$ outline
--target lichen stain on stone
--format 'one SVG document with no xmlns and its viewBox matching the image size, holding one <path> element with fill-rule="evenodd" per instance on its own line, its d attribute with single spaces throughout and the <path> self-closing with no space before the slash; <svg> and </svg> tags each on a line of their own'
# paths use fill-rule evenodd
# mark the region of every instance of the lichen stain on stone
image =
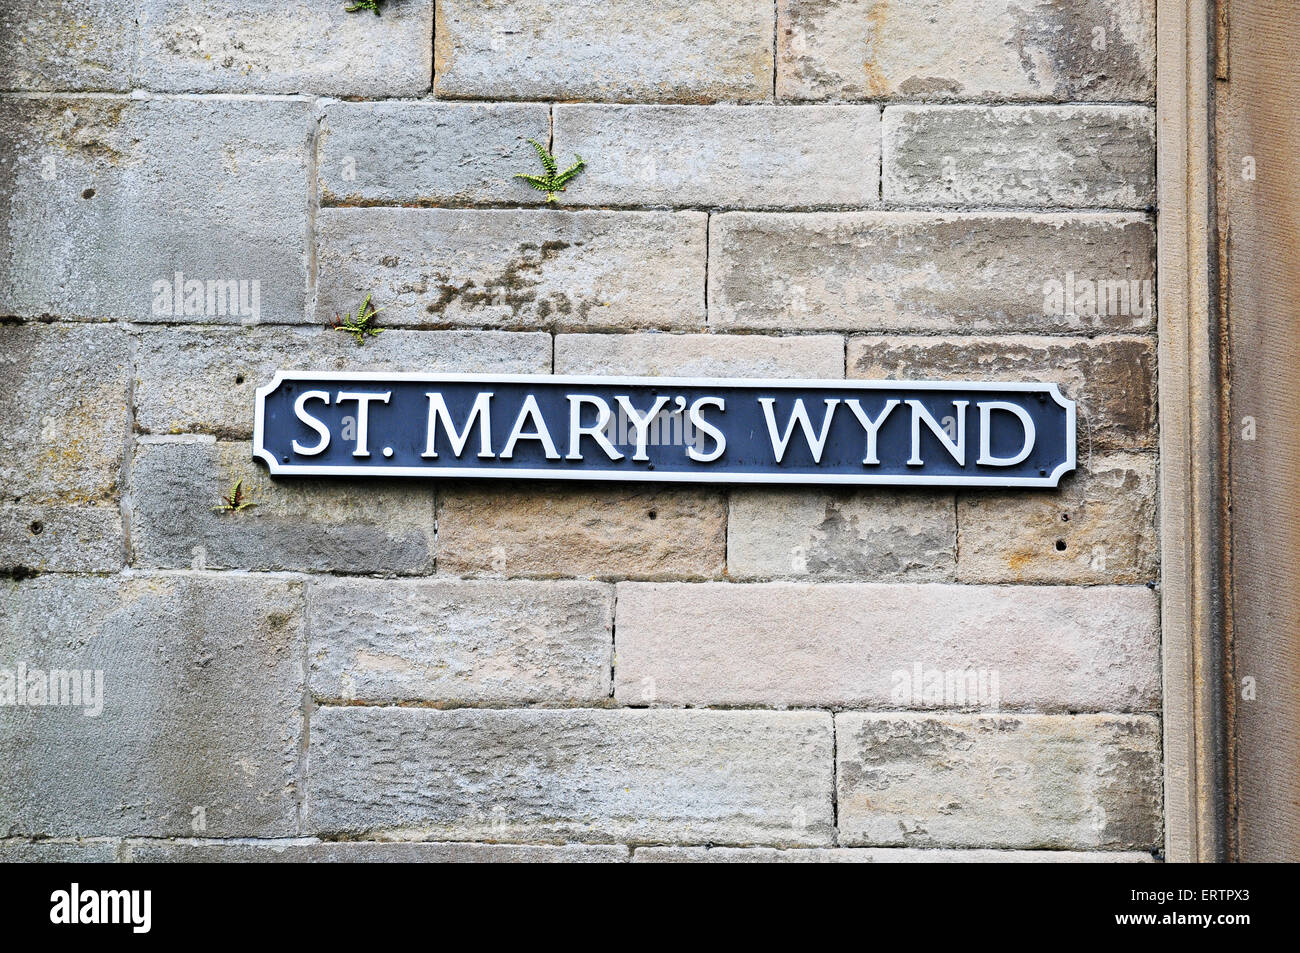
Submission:
<svg viewBox="0 0 1300 953">
<path fill-rule="evenodd" d="M 142 577 L 134 577 L 129 586 L 124 587 L 122 594 L 123 609 L 139 603 L 147 597 L 152 596 L 162 596 L 170 598 L 174 594 L 177 584 L 173 579 L 165 577 Z"/>
<path fill-rule="evenodd" d="M 938 719 L 870 722 L 863 725 L 853 740 L 860 751 L 861 765 L 896 765 L 917 760 L 931 761 L 945 757 L 949 752 L 969 750 L 973 743 L 968 733 Z"/>
<path fill-rule="evenodd" d="M 822 520 L 814 530 L 813 541 L 807 559 L 808 570 L 814 574 L 821 572 L 849 572 L 866 569 L 883 571 L 885 567 L 878 565 L 883 554 L 885 561 L 893 564 L 887 568 L 896 569 L 899 561 L 889 553 L 873 552 L 865 546 L 864 535 L 856 515 L 846 516 L 835 501 L 827 500 Z"/>
<path fill-rule="evenodd" d="M 38 441 L 40 448 L 38 471 L 59 489 L 55 492 L 30 497 L 30 502 L 47 503 L 84 504 L 115 500 L 121 452 L 104 453 L 105 431 L 109 420 L 117 413 L 125 414 L 125 405 L 112 385 L 99 385 L 70 406 L 42 418 Z"/>
<path fill-rule="evenodd" d="M 291 36 L 302 29 L 300 14 L 295 11 L 278 14 L 267 12 L 238 18 L 230 26 L 209 30 L 213 23 L 210 17 L 192 21 L 187 11 L 170 19 L 157 29 L 163 38 L 156 43 L 163 53 L 214 69 L 234 70 L 247 77 L 255 71 L 269 73 L 284 54 L 283 50 L 276 48 L 276 38 Z"/>
<path fill-rule="evenodd" d="M 273 632 L 277 632 L 282 631 L 288 627 L 293 620 L 293 614 L 279 610 L 270 612 L 267 616 L 267 622 Z"/>
<path fill-rule="evenodd" d="M 1145 848 L 1155 847 L 1159 841 L 1160 793 L 1159 789 L 1160 765 L 1154 751 L 1126 747 L 1121 745 L 1109 750 L 1099 774 L 1102 779 L 1099 801 L 1106 806 L 1101 836 L 1102 846 Z M 1146 733 L 1136 722 L 1119 726 L 1121 733 L 1132 736 Z"/>
<path fill-rule="evenodd" d="M 16 38 L 21 45 L 34 47 L 33 51 L 23 51 L 22 59 L 30 59 L 47 66 L 52 65 L 66 66 L 69 60 L 81 67 L 90 67 L 106 71 L 110 69 L 112 64 L 93 59 L 100 36 L 91 32 L 91 25 L 68 15 L 60 15 L 64 11 L 48 9 L 54 4 L 41 4 L 38 12 L 33 8 L 31 18 L 8 24 L 17 34 Z M 62 47 L 62 52 L 68 54 L 67 61 L 54 49 L 56 45 Z"/>
<path fill-rule="evenodd" d="M 487 279 L 481 287 L 471 278 L 458 285 L 444 278 L 438 286 L 438 297 L 426 306 L 426 313 L 442 316 L 456 301 L 466 308 L 509 307 L 512 318 L 521 319 L 530 309 L 537 320 L 546 321 L 554 311 L 566 317 L 576 309 L 568 294 L 557 291 L 540 297 L 538 292 L 543 266 L 565 250 L 584 243 L 550 239 L 539 244 L 528 242 L 519 245 L 520 254 L 497 275 Z M 592 305 L 590 301 L 580 301 L 576 306 L 580 319 L 585 319 Z"/>
<path fill-rule="evenodd" d="M 1048 95 L 1074 99 L 1087 92 L 1102 93 L 1119 77 L 1143 72 L 1142 56 L 1126 38 L 1111 6 L 1111 0 L 1078 0 L 1069 6 L 1039 5 L 1030 10 L 1014 6 L 1009 10 L 1015 21 L 1008 45 L 1019 51 L 1020 64 L 1031 84 Z M 1091 48 L 1094 28 L 1105 30 L 1106 50 L 1098 51 Z M 1062 42 L 1072 32 L 1078 34 L 1076 42 Z M 1039 69 L 1044 65 L 1050 65 L 1050 71 Z"/>
<path fill-rule="evenodd" d="M 1021 574 L 1034 563 L 1035 556 L 1032 552 L 1018 551 L 1008 556 L 1007 563 L 1009 569 L 1017 574 Z"/>
<path fill-rule="evenodd" d="M 885 27 L 886 18 L 889 12 L 888 0 L 877 0 L 866 14 L 866 43 L 868 50 L 868 56 L 863 65 L 869 95 L 877 96 L 886 95 L 889 91 L 890 83 L 872 57 L 872 48 L 874 43 L 879 43 Z"/>
<path fill-rule="evenodd" d="M 900 84 L 897 91 L 900 95 L 911 98 L 922 98 L 934 96 L 957 95 L 961 93 L 964 88 L 963 84 L 954 80 L 941 77 L 910 77 Z"/>
<path fill-rule="evenodd" d="M 105 160 L 114 165 L 119 164 L 126 156 L 119 143 L 113 141 L 115 133 L 129 104 L 127 100 L 104 99 L 83 101 L 54 101 L 33 110 L 30 117 L 32 127 L 43 135 L 45 141 L 69 153 Z"/>
<path fill-rule="evenodd" d="M 408 659 L 389 653 L 359 650 L 354 657 L 354 665 L 360 672 L 411 675 L 430 672 L 430 666 L 417 666 Z M 431 668 L 448 668 L 446 663 L 440 661 Z"/>
</svg>

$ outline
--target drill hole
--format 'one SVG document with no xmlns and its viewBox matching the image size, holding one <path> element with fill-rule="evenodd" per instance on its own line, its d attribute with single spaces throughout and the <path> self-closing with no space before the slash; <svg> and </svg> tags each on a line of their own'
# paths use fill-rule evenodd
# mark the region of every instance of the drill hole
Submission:
<svg viewBox="0 0 1300 953">
<path fill-rule="evenodd" d="M 1055 544 L 1056 551 L 1065 551 L 1067 547 L 1066 541 L 1062 539 L 1058 539 Z"/>
</svg>

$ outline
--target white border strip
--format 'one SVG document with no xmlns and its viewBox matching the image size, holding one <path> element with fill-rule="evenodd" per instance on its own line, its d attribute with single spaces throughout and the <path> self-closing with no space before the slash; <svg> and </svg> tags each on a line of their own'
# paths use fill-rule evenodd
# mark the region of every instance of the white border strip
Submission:
<svg viewBox="0 0 1300 953">
<path fill-rule="evenodd" d="M 279 371 L 268 384 L 256 390 L 253 436 L 253 456 L 267 464 L 271 475 L 300 476 L 392 476 L 438 478 L 574 480 L 624 482 L 665 482 L 723 484 L 884 485 L 1026 487 L 1056 487 L 1062 476 L 1076 468 L 1076 405 L 1053 383 L 1001 382 L 834 380 L 591 376 L 520 374 L 490 374 L 397 372 Z M 264 447 L 264 414 L 266 398 L 286 380 L 336 381 L 467 382 L 521 384 L 672 387 L 765 389 L 910 390 L 1016 391 L 1048 394 L 1066 413 L 1066 459 L 1046 477 L 1005 477 L 845 474 L 811 474 L 638 471 L 386 466 L 318 466 L 284 465 Z"/>
</svg>

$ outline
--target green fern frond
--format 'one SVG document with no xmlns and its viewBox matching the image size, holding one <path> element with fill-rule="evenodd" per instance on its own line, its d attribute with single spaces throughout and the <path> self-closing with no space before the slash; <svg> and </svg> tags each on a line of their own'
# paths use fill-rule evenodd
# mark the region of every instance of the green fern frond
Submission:
<svg viewBox="0 0 1300 953">
<path fill-rule="evenodd" d="M 230 513 L 239 512 L 245 509 L 256 507 L 258 504 L 249 499 L 242 487 L 243 481 L 241 477 L 232 487 L 229 493 L 221 498 L 220 506 L 214 508 L 215 512 L 221 513 L 225 512 Z"/>
<path fill-rule="evenodd" d="M 524 179 L 530 186 L 539 191 L 546 192 L 550 191 L 551 180 L 547 177 L 520 173 L 513 177 Z"/>
<path fill-rule="evenodd" d="M 373 307 L 371 303 L 371 295 L 367 294 L 355 318 L 350 313 L 341 319 L 336 316 L 331 321 L 333 328 L 353 335 L 358 345 L 364 344 L 365 336 L 376 336 L 385 330 L 373 325 L 376 315 L 385 309 Z"/>
<path fill-rule="evenodd" d="M 566 191 L 567 184 L 573 180 L 585 167 L 585 162 L 580 156 L 576 156 L 577 162 L 563 172 L 558 172 L 558 164 L 552 154 L 536 140 L 530 138 L 528 142 L 532 145 L 543 165 L 546 174 L 538 175 L 518 173 L 512 177 L 524 180 L 532 188 L 547 195 L 546 202 L 556 202 L 556 193 Z"/>
<path fill-rule="evenodd" d="M 374 12 L 376 16 L 380 16 L 379 4 L 382 0 L 355 0 L 351 4 L 345 7 L 345 11 L 350 13 L 362 10 L 368 10 Z"/>
<path fill-rule="evenodd" d="M 550 152 L 537 141 L 533 139 L 527 140 L 532 144 L 547 173 L 553 176 L 556 172 L 558 167 L 556 160 Z"/>
<path fill-rule="evenodd" d="M 568 169 L 557 175 L 554 182 L 562 188 L 585 168 L 585 163 L 580 156 L 576 156 L 578 161 Z"/>
</svg>

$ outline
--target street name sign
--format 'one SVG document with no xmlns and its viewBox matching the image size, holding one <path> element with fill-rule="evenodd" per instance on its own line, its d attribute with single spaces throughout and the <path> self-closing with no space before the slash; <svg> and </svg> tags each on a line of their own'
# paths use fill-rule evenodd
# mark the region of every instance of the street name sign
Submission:
<svg viewBox="0 0 1300 953">
<path fill-rule="evenodd" d="M 1053 383 L 709 379 L 691 378 L 282 371 L 256 393 L 253 449 L 274 476 L 452 477 L 758 484 L 864 484 L 954 486 L 1051 487 L 1076 465 L 1076 408 Z"/>
</svg>

